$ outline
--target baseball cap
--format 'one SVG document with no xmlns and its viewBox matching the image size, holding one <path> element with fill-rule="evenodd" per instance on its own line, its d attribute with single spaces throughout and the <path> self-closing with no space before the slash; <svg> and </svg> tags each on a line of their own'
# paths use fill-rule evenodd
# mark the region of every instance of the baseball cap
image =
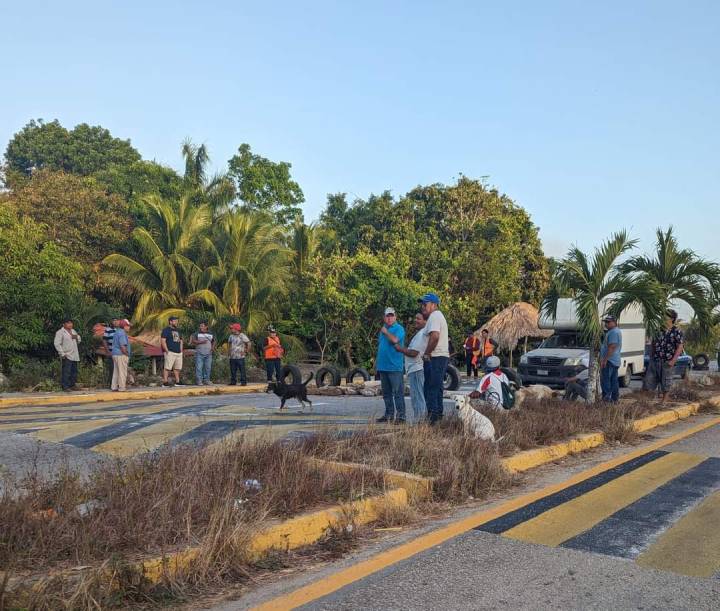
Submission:
<svg viewBox="0 0 720 611">
<path fill-rule="evenodd" d="M 439 305 L 440 303 L 440 299 L 438 295 L 434 293 L 427 293 L 418 300 L 419 303 L 426 303 L 430 302 Z"/>
<path fill-rule="evenodd" d="M 241 324 L 239 323 L 233 323 L 229 325 L 231 330 L 236 331 L 242 330 L 241 329 Z"/>
<path fill-rule="evenodd" d="M 486 370 L 491 371 L 497 369 L 501 364 L 499 357 L 495 356 L 491 356 L 486 359 L 485 368 Z"/>
<path fill-rule="evenodd" d="M 616 322 L 617 320 L 617 318 L 613 315 L 606 315 L 603 319 L 604 322 Z"/>
<path fill-rule="evenodd" d="M 386 307 L 384 311 L 384 315 L 395 314 L 396 314 L 396 312 L 394 308 L 390 307 Z"/>
<path fill-rule="evenodd" d="M 267 330 L 271 333 L 276 332 L 276 330 L 274 326 L 272 325 L 268 325 Z"/>
<path fill-rule="evenodd" d="M 123 327 L 125 326 L 130 327 L 131 325 L 130 321 L 127 319 L 122 319 L 121 321 L 120 319 L 119 325 Z"/>
<path fill-rule="evenodd" d="M 168 320 L 171 321 L 175 320 L 179 320 L 180 319 L 176 316 L 170 316 Z"/>
</svg>

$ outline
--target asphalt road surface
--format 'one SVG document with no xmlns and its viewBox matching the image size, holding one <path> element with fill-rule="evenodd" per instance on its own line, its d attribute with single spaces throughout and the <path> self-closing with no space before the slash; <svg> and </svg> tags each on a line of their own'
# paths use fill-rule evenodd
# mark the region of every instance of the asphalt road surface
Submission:
<svg viewBox="0 0 720 611">
<path fill-rule="evenodd" d="M 454 530 L 445 539 L 432 530 L 368 557 L 347 561 L 339 568 L 327 571 L 291 590 L 286 583 L 275 590 L 274 597 L 257 593 L 221 608 L 228 611 L 264 604 L 263 609 L 299 608 L 317 610 L 368 609 L 622 609 L 720 609 L 720 425 L 717 418 L 704 417 L 658 433 L 667 437 L 679 426 L 699 428 L 698 422 L 714 426 L 663 447 L 623 448 L 619 456 L 525 496 L 502 503 L 488 519 L 465 518 L 442 528 Z"/>
</svg>

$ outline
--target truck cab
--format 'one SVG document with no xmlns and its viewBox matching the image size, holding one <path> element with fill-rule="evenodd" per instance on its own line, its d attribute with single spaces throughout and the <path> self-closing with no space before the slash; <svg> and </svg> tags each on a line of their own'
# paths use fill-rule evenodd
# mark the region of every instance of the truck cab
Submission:
<svg viewBox="0 0 720 611">
<path fill-rule="evenodd" d="M 523 355 L 520 360 L 519 370 L 524 385 L 541 384 L 553 387 L 563 387 L 568 379 L 576 375 L 589 366 L 589 349 L 582 340 L 578 328 L 578 322 L 574 303 L 572 299 L 560 299 L 555 317 L 544 315 L 539 320 L 539 327 L 555 331 L 552 336 L 544 340 L 538 348 Z M 629 386 L 632 376 L 644 373 L 645 331 L 644 318 L 639 308 L 629 307 L 623 311 L 618 320 L 618 326 L 622 333 L 621 365 L 618 373 L 621 386 Z M 600 311 L 603 316 L 609 308 L 612 300 L 606 300 L 601 305 Z"/>
</svg>

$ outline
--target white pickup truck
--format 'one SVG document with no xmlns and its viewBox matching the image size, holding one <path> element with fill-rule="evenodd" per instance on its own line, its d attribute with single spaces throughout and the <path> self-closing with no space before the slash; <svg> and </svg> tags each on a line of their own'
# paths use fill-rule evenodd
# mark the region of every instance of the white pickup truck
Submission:
<svg viewBox="0 0 720 611">
<path fill-rule="evenodd" d="M 573 300 L 568 298 L 559 300 L 556 317 L 541 316 L 538 324 L 541 328 L 554 330 L 554 334 L 542 342 L 539 348 L 528 352 L 521 357 L 519 370 L 524 385 L 541 384 L 553 387 L 562 387 L 568 378 L 575 376 L 589 365 L 589 349 L 584 346 L 579 333 L 575 306 Z M 644 373 L 645 329 L 644 318 L 640 308 L 630 307 L 623 311 L 617 323 L 622 333 L 621 365 L 619 371 L 620 386 L 629 386 L 632 376 Z M 607 300 L 601 304 L 601 314 L 606 313 L 611 302 Z"/>
</svg>

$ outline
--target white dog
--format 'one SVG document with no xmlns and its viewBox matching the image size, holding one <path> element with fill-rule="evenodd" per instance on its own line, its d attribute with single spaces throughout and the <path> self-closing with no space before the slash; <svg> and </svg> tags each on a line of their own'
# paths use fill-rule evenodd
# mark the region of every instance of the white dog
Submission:
<svg viewBox="0 0 720 611">
<path fill-rule="evenodd" d="M 557 396 L 557 393 L 553 391 L 550 387 L 543 385 L 531 385 L 517 390 L 515 394 L 515 408 L 520 407 L 525 400 L 544 400 L 551 399 Z"/>
<path fill-rule="evenodd" d="M 458 411 L 459 416 L 463 423 L 466 435 L 472 435 L 481 439 L 493 441 L 495 438 L 495 429 L 491 421 L 485 416 L 473 408 L 468 395 L 462 395 L 458 394 L 453 396 L 455 402 L 455 406 Z"/>
</svg>

